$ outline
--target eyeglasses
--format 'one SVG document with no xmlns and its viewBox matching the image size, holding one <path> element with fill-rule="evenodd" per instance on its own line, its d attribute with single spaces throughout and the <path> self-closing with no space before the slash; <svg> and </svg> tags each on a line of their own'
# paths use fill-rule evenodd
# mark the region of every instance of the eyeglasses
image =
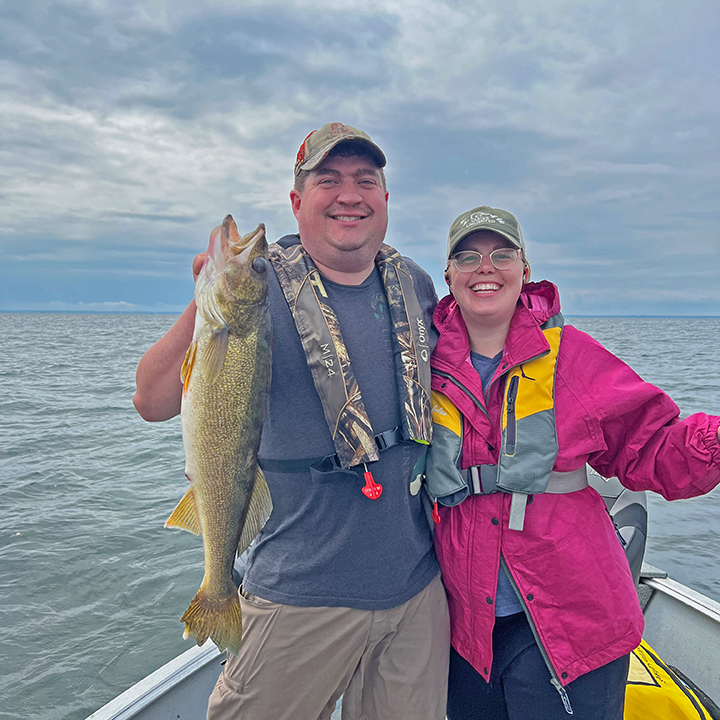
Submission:
<svg viewBox="0 0 720 720">
<path fill-rule="evenodd" d="M 483 254 L 472 250 L 458 252 L 450 258 L 457 270 L 461 272 L 474 272 L 482 265 Z M 519 249 L 511 248 L 500 248 L 493 251 L 489 254 L 489 258 L 493 266 L 499 270 L 506 270 L 515 265 L 521 255 Z"/>
</svg>

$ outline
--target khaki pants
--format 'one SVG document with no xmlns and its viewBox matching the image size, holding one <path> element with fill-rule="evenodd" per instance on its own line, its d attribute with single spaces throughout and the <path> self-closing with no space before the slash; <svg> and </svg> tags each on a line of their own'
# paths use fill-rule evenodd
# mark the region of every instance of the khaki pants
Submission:
<svg viewBox="0 0 720 720">
<path fill-rule="evenodd" d="M 240 591 L 243 616 L 243 642 L 238 657 L 228 652 L 228 660 L 209 701 L 207 720 L 329 720 L 339 697 L 343 696 L 342 720 L 442 720 L 445 716 L 450 635 L 446 596 L 438 574 L 424 590 L 407 602 L 390 610 L 372 611 L 330 607 L 301 607 L 277 604 Z"/>
</svg>

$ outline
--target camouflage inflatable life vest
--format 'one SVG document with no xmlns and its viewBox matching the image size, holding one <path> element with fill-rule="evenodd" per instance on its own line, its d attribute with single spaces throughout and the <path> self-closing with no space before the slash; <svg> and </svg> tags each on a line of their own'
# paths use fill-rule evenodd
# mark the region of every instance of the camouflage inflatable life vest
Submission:
<svg viewBox="0 0 720 720">
<path fill-rule="evenodd" d="M 269 247 L 269 256 L 296 325 L 335 446 L 340 467 L 346 468 L 378 460 L 379 447 L 367 414 L 335 313 L 329 303 L 321 275 L 300 242 L 299 236 L 287 236 Z M 401 407 L 401 438 L 427 445 L 433 439 L 430 400 L 430 375 L 428 334 L 412 278 L 400 254 L 390 246 L 383 244 L 375 259 L 386 293 L 393 332 L 397 382 Z"/>
</svg>

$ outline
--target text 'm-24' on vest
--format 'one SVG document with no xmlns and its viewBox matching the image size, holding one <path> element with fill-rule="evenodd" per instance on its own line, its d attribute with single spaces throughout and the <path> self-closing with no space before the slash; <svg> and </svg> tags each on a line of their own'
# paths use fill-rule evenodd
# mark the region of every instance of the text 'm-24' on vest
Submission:
<svg viewBox="0 0 720 720">
<path fill-rule="evenodd" d="M 434 440 L 426 465 L 427 489 L 432 499 L 446 506 L 456 505 L 468 496 L 500 491 L 513 494 L 508 528 L 522 531 L 524 524 L 524 514 L 528 496 L 534 494 L 571 492 L 587 485 L 586 468 L 564 474 L 553 471 L 558 452 L 558 445 L 554 404 L 555 374 L 564 321 L 560 312 L 542 325 L 542 330 L 549 344 L 547 352 L 511 369 L 507 374 L 502 409 L 501 446 L 497 465 L 482 465 L 461 469 L 461 459 L 463 440 L 463 420 L 460 412 L 446 396 L 436 391 L 432 391 L 432 415 L 434 426 Z M 435 371 L 457 385 L 453 378 L 445 373 Z"/>
<path fill-rule="evenodd" d="M 321 275 L 296 235 L 291 235 L 270 246 L 269 257 L 293 317 L 336 450 L 333 460 L 343 469 L 378 460 L 378 451 L 402 441 L 413 441 L 426 445 L 430 443 L 433 431 L 430 400 L 430 350 L 428 333 L 411 276 L 398 252 L 387 244 L 382 245 L 375 259 L 386 294 L 392 326 L 397 383 L 400 401 L 401 427 L 376 433 L 369 420 L 335 313 L 329 303 Z"/>
</svg>

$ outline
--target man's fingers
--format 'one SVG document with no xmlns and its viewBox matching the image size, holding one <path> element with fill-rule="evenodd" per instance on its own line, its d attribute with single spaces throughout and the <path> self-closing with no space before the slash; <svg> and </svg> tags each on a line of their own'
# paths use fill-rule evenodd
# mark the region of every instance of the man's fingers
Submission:
<svg viewBox="0 0 720 720">
<path fill-rule="evenodd" d="M 205 262 L 207 255 L 206 251 L 195 256 L 192 263 L 193 280 L 196 281 L 199 274 Z"/>
<path fill-rule="evenodd" d="M 193 279 L 196 280 L 207 257 L 208 250 L 199 254 L 193 259 L 192 267 L 193 275 Z M 219 225 L 214 228 L 210 234 L 209 245 L 209 249 L 212 248 L 213 244 L 222 230 L 222 225 Z"/>
</svg>

